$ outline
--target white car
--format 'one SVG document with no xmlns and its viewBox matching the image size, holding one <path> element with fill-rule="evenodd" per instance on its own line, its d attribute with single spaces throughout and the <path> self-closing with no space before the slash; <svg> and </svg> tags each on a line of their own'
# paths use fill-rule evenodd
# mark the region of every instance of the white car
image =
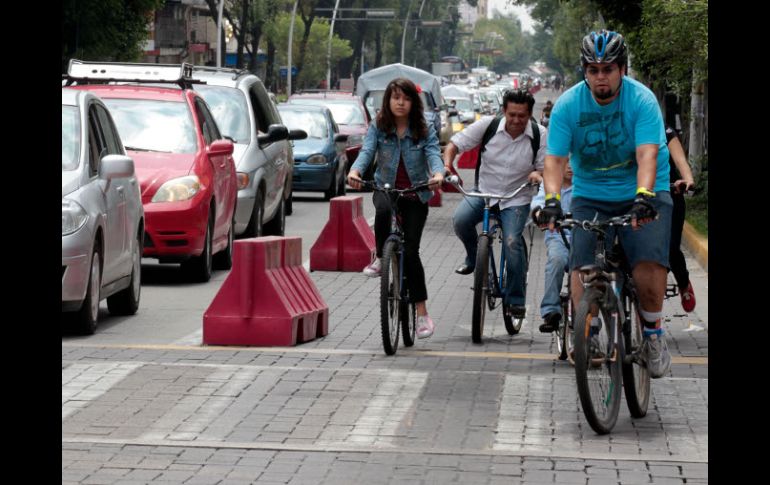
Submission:
<svg viewBox="0 0 770 485">
<path fill-rule="evenodd" d="M 62 88 L 62 303 L 63 321 L 73 323 L 80 332 L 91 335 L 97 327 L 100 301 L 106 298 L 110 314 L 133 315 L 139 306 L 144 227 L 144 213 L 133 160 L 128 157 L 108 109 L 96 95 L 86 91 Z"/>
</svg>

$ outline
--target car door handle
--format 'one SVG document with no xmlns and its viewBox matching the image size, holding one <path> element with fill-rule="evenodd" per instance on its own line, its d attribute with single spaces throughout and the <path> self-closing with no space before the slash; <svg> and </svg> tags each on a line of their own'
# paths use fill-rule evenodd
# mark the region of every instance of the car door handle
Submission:
<svg viewBox="0 0 770 485">
<path fill-rule="evenodd" d="M 117 187 L 116 190 L 118 193 L 121 199 L 125 199 L 124 187 Z"/>
</svg>

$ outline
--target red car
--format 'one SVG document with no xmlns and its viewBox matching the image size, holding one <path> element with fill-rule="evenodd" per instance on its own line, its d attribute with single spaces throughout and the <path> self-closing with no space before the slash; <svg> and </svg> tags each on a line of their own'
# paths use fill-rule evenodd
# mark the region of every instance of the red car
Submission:
<svg viewBox="0 0 770 485">
<path fill-rule="evenodd" d="M 324 106 L 329 108 L 339 128 L 341 134 L 348 134 L 348 148 L 346 148 L 347 162 L 345 169 L 345 175 L 354 162 L 361 148 L 371 120 L 370 116 L 363 104 L 360 97 L 351 92 L 339 91 L 303 91 L 288 97 L 288 104 L 308 104 Z"/>
<path fill-rule="evenodd" d="M 209 281 L 213 269 L 229 269 L 232 264 L 233 232 L 232 224 L 237 194 L 237 183 L 232 142 L 222 136 L 204 99 L 188 86 L 181 88 L 140 85 L 108 85 L 89 84 L 72 87 L 92 91 L 102 98 L 110 111 L 129 156 L 134 159 L 146 219 L 143 257 L 158 258 L 161 263 L 179 263 L 193 280 Z M 138 64 L 102 64 L 98 66 L 127 68 Z"/>
</svg>

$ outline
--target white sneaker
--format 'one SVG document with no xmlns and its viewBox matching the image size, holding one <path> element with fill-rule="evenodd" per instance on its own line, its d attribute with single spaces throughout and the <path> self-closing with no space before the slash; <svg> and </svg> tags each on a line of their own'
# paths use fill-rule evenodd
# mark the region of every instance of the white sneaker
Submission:
<svg viewBox="0 0 770 485">
<path fill-rule="evenodd" d="M 417 327 L 416 331 L 418 338 L 422 339 L 430 337 L 433 333 L 435 329 L 435 325 L 431 318 L 427 315 L 423 316 L 418 316 L 416 321 Z"/>
<path fill-rule="evenodd" d="M 381 273 L 381 258 L 375 258 L 370 264 L 363 269 L 363 274 L 370 277 L 379 277 Z"/>
</svg>

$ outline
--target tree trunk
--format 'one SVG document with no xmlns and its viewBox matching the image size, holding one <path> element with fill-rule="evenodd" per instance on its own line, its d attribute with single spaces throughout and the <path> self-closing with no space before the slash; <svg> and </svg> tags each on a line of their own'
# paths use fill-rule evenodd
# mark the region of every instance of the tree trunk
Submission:
<svg viewBox="0 0 770 485">
<path fill-rule="evenodd" d="M 236 36 L 237 42 L 237 55 L 236 66 L 238 69 L 242 69 L 244 65 L 243 58 L 243 53 L 245 46 L 245 34 L 247 29 L 248 13 L 250 0 L 242 0 L 240 24 L 240 32 L 238 36 Z"/>
<path fill-rule="evenodd" d="M 315 10 L 313 9 L 309 17 L 305 18 L 304 12 L 300 13 L 304 24 L 304 29 L 303 36 L 300 42 L 298 60 L 296 65 L 297 69 L 296 79 L 299 81 L 302 71 L 304 65 L 304 61 L 306 53 L 306 49 L 311 30 L 315 17 Z M 291 75 L 291 66 L 289 66 L 287 75 Z M 300 86 L 296 87 L 300 89 Z"/>
<path fill-rule="evenodd" d="M 382 29 L 381 27 L 376 30 L 375 47 L 375 55 L 374 68 L 378 67 L 382 65 L 383 50 L 382 49 Z"/>
<path fill-rule="evenodd" d="M 688 157 L 692 170 L 695 181 L 698 182 L 702 168 L 704 141 L 704 106 L 703 102 L 704 84 L 699 73 L 696 69 L 693 74 L 691 97 L 691 111 L 690 128 L 689 151 Z"/>
</svg>

